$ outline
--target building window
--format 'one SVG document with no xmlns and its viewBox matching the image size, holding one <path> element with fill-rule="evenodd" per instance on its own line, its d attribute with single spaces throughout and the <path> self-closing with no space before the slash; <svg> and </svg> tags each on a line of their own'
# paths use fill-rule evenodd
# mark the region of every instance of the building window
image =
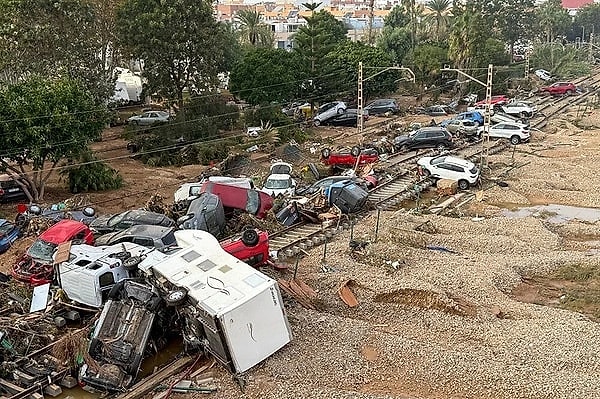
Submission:
<svg viewBox="0 0 600 399">
<path fill-rule="evenodd" d="M 281 49 L 285 49 L 285 41 L 278 41 L 277 44 L 277 48 Z"/>
</svg>

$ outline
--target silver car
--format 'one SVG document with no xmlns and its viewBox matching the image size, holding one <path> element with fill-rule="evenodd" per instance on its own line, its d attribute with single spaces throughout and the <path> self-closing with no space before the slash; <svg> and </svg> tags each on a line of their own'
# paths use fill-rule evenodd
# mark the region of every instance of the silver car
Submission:
<svg viewBox="0 0 600 399">
<path fill-rule="evenodd" d="M 147 111 L 140 115 L 135 115 L 128 118 L 128 123 L 136 125 L 151 125 L 157 123 L 167 123 L 170 118 L 170 113 L 163 111 Z"/>
<path fill-rule="evenodd" d="M 315 126 L 320 126 L 324 122 L 332 118 L 345 112 L 347 107 L 345 103 L 340 101 L 335 101 L 337 102 L 332 102 L 321 105 L 316 112 L 318 114 L 314 117 L 313 122 Z"/>
<path fill-rule="evenodd" d="M 176 244 L 174 233 L 176 227 L 169 227 L 149 225 L 136 225 L 127 229 L 103 235 L 96 239 L 96 246 L 112 245 L 125 242 L 129 242 L 150 248 L 155 248 L 162 252 Z"/>
</svg>

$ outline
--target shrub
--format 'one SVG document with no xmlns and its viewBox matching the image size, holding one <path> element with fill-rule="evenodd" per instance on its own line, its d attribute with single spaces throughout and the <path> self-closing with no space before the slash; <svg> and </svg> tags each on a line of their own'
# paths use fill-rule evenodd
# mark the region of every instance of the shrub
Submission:
<svg viewBox="0 0 600 399">
<path fill-rule="evenodd" d="M 123 185 L 123 180 L 119 172 L 102 161 L 100 161 L 89 151 L 85 151 L 80 158 L 80 163 L 67 167 L 59 173 L 64 177 L 66 175 L 71 193 L 77 193 L 89 191 L 101 191 L 119 188 Z"/>
</svg>

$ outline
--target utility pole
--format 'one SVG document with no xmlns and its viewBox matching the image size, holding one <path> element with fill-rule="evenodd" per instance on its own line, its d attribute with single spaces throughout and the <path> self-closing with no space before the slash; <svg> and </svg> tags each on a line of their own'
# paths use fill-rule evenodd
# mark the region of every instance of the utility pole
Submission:
<svg viewBox="0 0 600 399">
<path fill-rule="evenodd" d="M 592 31 L 590 34 L 589 44 L 588 55 L 588 60 L 589 62 L 593 62 L 594 61 L 593 50 L 593 42 L 594 34 Z"/>
<path fill-rule="evenodd" d="M 360 136 L 363 132 L 364 122 L 362 115 L 363 111 L 363 66 L 362 61 L 360 61 L 358 71 L 358 83 L 357 102 L 358 116 L 357 114 L 358 122 L 357 120 L 358 132 Z"/>
<path fill-rule="evenodd" d="M 458 69 L 446 68 L 441 69 L 441 71 L 453 71 L 485 87 L 486 89 L 486 99 L 484 117 L 484 127 L 482 143 L 483 147 L 481 153 L 480 168 L 483 168 L 484 164 L 484 157 L 486 160 L 489 153 L 489 134 L 491 111 L 491 99 L 492 89 L 493 69 L 493 65 L 489 63 L 488 67 L 487 82 L 485 83 L 470 75 Z"/>
<path fill-rule="evenodd" d="M 530 63 L 529 55 L 529 51 L 526 51 L 525 56 L 525 65 L 524 78 L 527 79 L 529 75 Z"/>
<path fill-rule="evenodd" d="M 358 71 L 358 83 L 357 114 L 358 112 L 357 118 L 358 118 L 357 122 L 358 132 L 361 136 L 363 132 L 363 120 L 362 116 L 363 112 L 363 82 L 368 80 L 380 74 L 389 70 L 399 70 L 408 72 L 411 76 L 411 81 L 415 83 L 415 75 L 413 71 L 409 68 L 401 66 L 381 67 L 368 67 L 371 68 L 381 69 L 380 71 L 363 79 L 363 67 L 362 62 L 359 62 Z"/>
</svg>

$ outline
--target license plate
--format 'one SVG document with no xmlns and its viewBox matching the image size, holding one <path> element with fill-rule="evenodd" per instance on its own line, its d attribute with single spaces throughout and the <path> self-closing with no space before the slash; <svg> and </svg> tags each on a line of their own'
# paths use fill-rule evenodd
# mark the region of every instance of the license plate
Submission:
<svg viewBox="0 0 600 399">
<path fill-rule="evenodd" d="M 6 191 L 11 192 L 17 192 L 21 189 L 17 188 L 10 188 Z"/>
</svg>

